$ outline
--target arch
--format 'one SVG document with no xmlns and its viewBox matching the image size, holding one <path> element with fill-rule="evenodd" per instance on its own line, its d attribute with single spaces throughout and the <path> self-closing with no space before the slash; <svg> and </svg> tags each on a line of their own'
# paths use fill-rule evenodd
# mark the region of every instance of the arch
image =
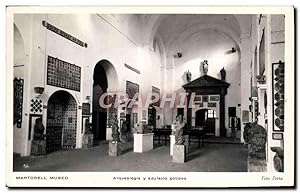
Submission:
<svg viewBox="0 0 300 193">
<path fill-rule="evenodd" d="M 51 95 L 48 100 L 47 109 L 47 114 L 46 137 L 46 152 L 49 153 L 63 149 L 72 149 L 76 147 L 76 142 L 77 120 L 77 104 L 75 99 L 69 92 L 62 90 L 58 90 Z"/>
<path fill-rule="evenodd" d="M 112 63 L 109 60 L 103 59 L 96 63 L 96 64 L 94 68 L 93 75 L 94 78 L 95 76 L 95 69 L 100 66 L 103 68 L 106 74 L 107 82 L 107 91 L 118 91 L 119 87 L 119 83 L 117 71 L 116 70 Z"/>
<path fill-rule="evenodd" d="M 41 96 L 40 98 L 42 99 L 44 104 L 48 104 L 48 102 L 52 95 L 53 96 L 56 92 L 63 91 L 61 92 L 66 92 L 72 96 L 76 102 L 77 106 L 78 105 L 80 104 L 78 96 L 77 96 L 72 92 L 70 92 L 66 89 L 61 88 L 61 89 L 56 90 L 55 88 L 55 90 L 49 89 L 50 90 L 46 89 L 45 91 Z"/>
<path fill-rule="evenodd" d="M 94 136 L 94 144 L 96 144 L 97 145 L 100 141 L 108 139 L 107 134 L 107 123 L 109 122 L 108 118 L 107 109 L 101 107 L 99 103 L 99 100 L 102 95 L 108 92 L 117 92 L 119 88 L 119 84 L 118 79 L 117 72 L 111 62 L 105 59 L 103 59 L 96 63 L 94 67 L 93 74 L 93 92 L 92 97 L 93 95 L 92 108 L 92 129 Z"/>
</svg>

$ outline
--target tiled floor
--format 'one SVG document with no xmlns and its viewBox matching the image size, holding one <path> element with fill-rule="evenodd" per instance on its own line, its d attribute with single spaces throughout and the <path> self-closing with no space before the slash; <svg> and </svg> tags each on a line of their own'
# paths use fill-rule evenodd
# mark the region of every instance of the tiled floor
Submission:
<svg viewBox="0 0 300 193">
<path fill-rule="evenodd" d="M 14 170 L 17 171 L 150 171 L 157 172 L 161 171 L 200 172 L 247 172 L 247 151 L 242 144 L 215 144 L 209 143 L 199 149 L 197 144 L 190 146 L 190 152 L 187 156 L 187 163 L 173 163 L 172 158 L 169 154 L 169 146 L 157 146 L 151 151 L 144 153 L 135 153 L 131 150 L 130 150 L 118 157 L 108 157 L 108 144 L 106 143 L 89 149 L 79 149 L 64 151 L 54 152 L 45 156 L 29 157 L 16 157 L 14 163 Z"/>
</svg>

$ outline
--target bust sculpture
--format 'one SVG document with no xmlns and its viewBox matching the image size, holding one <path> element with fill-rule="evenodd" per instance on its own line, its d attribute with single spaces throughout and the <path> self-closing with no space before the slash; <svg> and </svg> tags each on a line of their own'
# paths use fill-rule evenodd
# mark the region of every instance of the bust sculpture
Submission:
<svg viewBox="0 0 300 193">
<path fill-rule="evenodd" d="M 182 115 L 178 115 L 176 118 L 175 127 L 175 144 L 178 145 L 183 145 L 185 141 L 183 134 L 183 131 L 185 124 L 183 120 L 183 119 Z"/>
</svg>

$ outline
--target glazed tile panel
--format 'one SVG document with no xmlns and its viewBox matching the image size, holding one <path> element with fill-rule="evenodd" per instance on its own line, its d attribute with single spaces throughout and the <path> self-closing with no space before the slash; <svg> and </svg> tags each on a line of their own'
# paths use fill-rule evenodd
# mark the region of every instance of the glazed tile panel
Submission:
<svg viewBox="0 0 300 193">
<path fill-rule="evenodd" d="M 81 71 L 81 67 L 77 66 L 74 64 L 69 63 L 54 57 L 48 55 L 47 76 L 47 84 L 53 86 L 64 88 L 77 91 L 80 91 Z"/>
<path fill-rule="evenodd" d="M 276 131 L 284 131 L 284 63 L 280 62 L 278 63 L 274 63 L 272 67 L 273 73 L 273 80 L 272 78 L 273 84 L 273 110 L 273 130 Z"/>
</svg>

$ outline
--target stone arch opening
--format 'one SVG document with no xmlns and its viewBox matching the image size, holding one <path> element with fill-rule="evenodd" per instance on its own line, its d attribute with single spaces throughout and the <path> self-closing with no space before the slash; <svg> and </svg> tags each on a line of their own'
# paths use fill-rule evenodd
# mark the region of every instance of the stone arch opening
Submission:
<svg viewBox="0 0 300 193">
<path fill-rule="evenodd" d="M 77 104 L 75 98 L 71 94 L 66 91 L 59 90 L 61 91 L 57 91 L 51 95 L 48 101 L 47 110 L 47 115 L 46 138 L 46 152 L 49 153 L 63 149 L 72 149 L 76 147 L 76 141 L 77 119 Z"/>
<path fill-rule="evenodd" d="M 109 121 L 108 118 L 107 109 L 100 106 L 99 100 L 102 95 L 107 93 L 110 92 L 116 92 L 118 89 L 118 80 L 116 71 L 112 64 L 107 60 L 101 60 L 95 65 L 93 75 L 93 88 L 92 123 L 92 129 L 94 136 L 94 144 L 97 145 L 102 141 L 107 139 L 107 137 L 109 134 L 107 131 L 107 126 Z"/>
</svg>

